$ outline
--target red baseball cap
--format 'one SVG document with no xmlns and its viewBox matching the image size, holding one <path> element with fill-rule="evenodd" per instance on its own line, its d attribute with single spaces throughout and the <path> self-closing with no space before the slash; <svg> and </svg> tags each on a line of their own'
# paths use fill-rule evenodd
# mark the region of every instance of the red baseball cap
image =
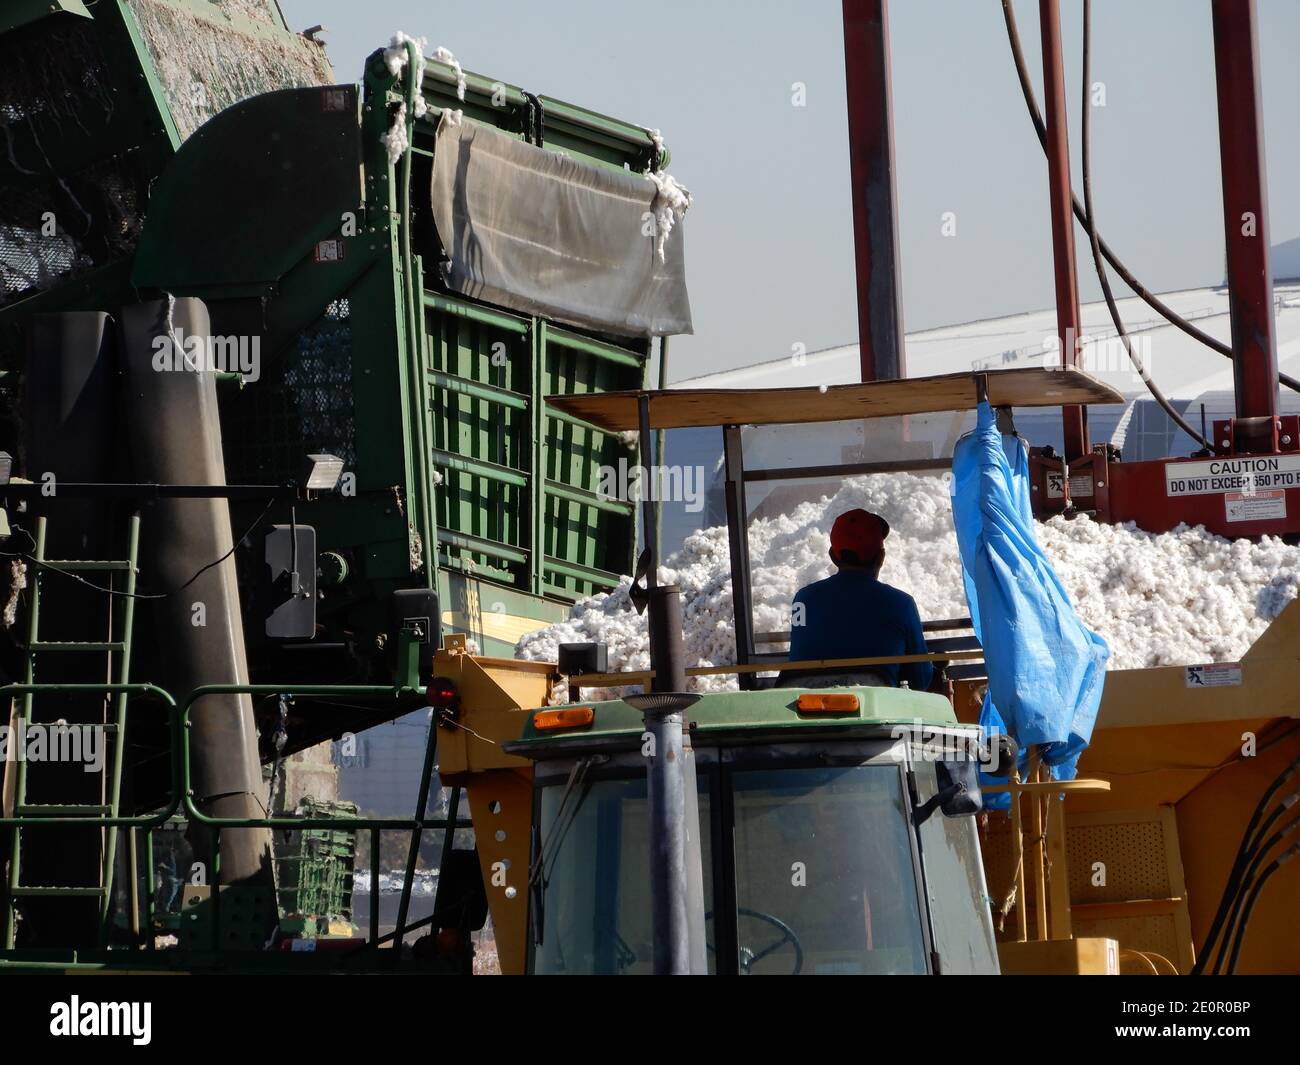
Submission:
<svg viewBox="0 0 1300 1065">
<path fill-rule="evenodd" d="M 854 509 L 840 514 L 834 521 L 831 532 L 831 551 L 833 559 L 838 563 L 841 552 L 850 551 L 860 565 L 867 565 L 875 560 L 883 548 L 883 541 L 890 533 L 890 526 L 883 517 L 862 509 Z"/>
</svg>

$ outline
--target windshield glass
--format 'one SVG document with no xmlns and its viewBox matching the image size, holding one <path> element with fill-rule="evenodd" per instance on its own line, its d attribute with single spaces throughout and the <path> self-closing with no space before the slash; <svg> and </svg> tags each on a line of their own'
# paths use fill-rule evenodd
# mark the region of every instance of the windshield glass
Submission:
<svg viewBox="0 0 1300 1065">
<path fill-rule="evenodd" d="M 876 974 L 924 973 L 926 969 L 921 918 L 900 773 L 895 765 L 868 765 L 838 768 L 831 767 L 744 771 L 733 774 L 739 971 L 756 974 L 829 973 Z"/>
<path fill-rule="evenodd" d="M 718 940 L 736 947 L 736 962 L 727 961 L 722 970 L 751 974 L 924 973 L 927 967 L 912 845 L 899 766 L 894 763 L 812 768 L 724 766 L 698 777 L 709 970 L 718 970 Z M 576 786 L 564 802 L 564 778 L 540 788 L 541 846 L 547 857 L 542 903 L 543 943 L 532 946 L 535 973 L 640 974 L 654 971 L 646 781 L 642 773 L 628 779 L 607 779 Z M 722 804 L 721 821 L 735 845 L 735 941 L 715 913 L 714 872 L 730 865 L 730 854 L 712 849 L 710 782 L 728 789 L 733 801 Z"/>
<path fill-rule="evenodd" d="M 635 779 L 597 781 L 571 795 L 563 821 L 571 822 L 551 859 L 556 818 L 565 788 L 553 785 L 541 789 L 541 844 L 548 857 L 546 883 L 543 893 L 543 944 L 535 945 L 533 972 L 549 974 L 571 973 L 605 975 L 646 974 L 653 973 L 653 938 L 649 862 L 647 790 L 644 774 Z M 698 785 L 705 900 L 711 898 L 709 797 L 706 777 L 700 776 Z M 715 954 L 709 953 L 710 972 L 714 971 Z"/>
</svg>

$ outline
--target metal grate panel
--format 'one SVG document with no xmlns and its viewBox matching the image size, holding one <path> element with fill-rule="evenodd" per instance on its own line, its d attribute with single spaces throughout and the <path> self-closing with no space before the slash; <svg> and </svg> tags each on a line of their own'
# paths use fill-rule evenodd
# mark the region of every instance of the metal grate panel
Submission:
<svg viewBox="0 0 1300 1065">
<path fill-rule="evenodd" d="M 138 239 L 145 189 L 135 161 L 109 156 L 91 163 L 97 144 L 123 103 L 112 91 L 111 69 L 94 25 L 85 19 L 45 22 L 0 36 L 0 137 L 5 142 L 0 160 L 0 305 L 49 288 L 130 253 Z"/>
<path fill-rule="evenodd" d="M 331 453 L 343 459 L 346 468 L 353 468 L 356 460 L 354 411 L 352 397 L 352 333 L 348 300 L 331 302 L 322 318 L 299 336 L 297 344 L 275 365 L 263 366 L 262 379 L 229 396 L 222 403 L 223 437 L 228 479 L 234 482 L 279 483 L 298 477 L 307 453 Z"/>
<path fill-rule="evenodd" d="M 1073 824 L 1066 830 L 1070 872 L 1070 898 L 1072 903 L 1114 902 L 1135 899 L 1165 898 L 1171 895 L 1163 827 L 1159 820 L 1121 821 L 1108 824 Z M 1105 885 L 1093 886 L 1093 864 L 1101 861 L 1105 866 Z"/>
</svg>

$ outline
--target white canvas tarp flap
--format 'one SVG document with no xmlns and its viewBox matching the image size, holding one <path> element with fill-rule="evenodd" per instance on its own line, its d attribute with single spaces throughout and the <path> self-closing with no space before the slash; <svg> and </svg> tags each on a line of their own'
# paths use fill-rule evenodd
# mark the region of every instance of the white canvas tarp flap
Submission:
<svg viewBox="0 0 1300 1065">
<path fill-rule="evenodd" d="M 444 265 L 444 280 L 453 291 L 505 307 L 591 329 L 629 336 L 660 336 L 693 332 L 684 272 L 683 229 L 680 220 L 668 236 L 662 263 L 657 254 L 652 220 L 657 188 L 641 175 L 611 170 L 522 142 L 506 134 L 445 112 L 438 128 L 432 172 L 432 210 L 439 235 L 450 262 Z"/>
</svg>

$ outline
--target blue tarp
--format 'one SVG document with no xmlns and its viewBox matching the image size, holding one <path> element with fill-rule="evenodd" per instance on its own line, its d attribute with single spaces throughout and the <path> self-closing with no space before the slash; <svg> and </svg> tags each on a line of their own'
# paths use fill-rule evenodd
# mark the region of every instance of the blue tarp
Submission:
<svg viewBox="0 0 1300 1065">
<path fill-rule="evenodd" d="M 987 731 L 1009 732 L 1026 756 L 1028 747 L 1038 745 L 1043 762 L 1052 768 L 1053 779 L 1072 779 L 1079 755 L 1088 744 L 1099 707 L 1109 649 L 1103 639 L 1085 627 L 1074 610 L 1065 589 L 1035 537 L 1030 497 L 1027 451 L 1022 439 L 1001 434 L 989 403 L 979 404 L 976 430 L 958 440 L 953 457 L 952 505 L 966 592 L 975 632 L 984 650 L 989 682 L 980 721 Z"/>
</svg>

